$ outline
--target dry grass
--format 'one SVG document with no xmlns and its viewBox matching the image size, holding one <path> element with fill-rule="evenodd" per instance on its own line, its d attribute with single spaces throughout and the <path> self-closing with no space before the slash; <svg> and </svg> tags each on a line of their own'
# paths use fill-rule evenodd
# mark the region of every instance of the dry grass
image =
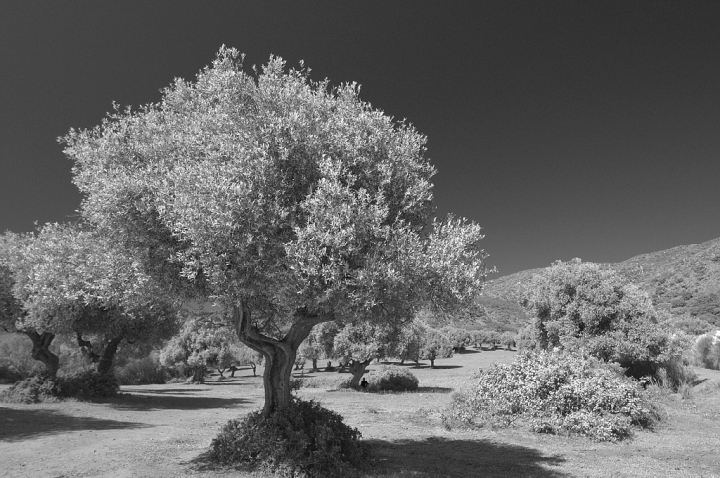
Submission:
<svg viewBox="0 0 720 478">
<path fill-rule="evenodd" d="M 618 444 L 598 444 L 587 439 L 533 434 L 519 429 L 467 431 L 447 431 L 440 425 L 439 412 L 449 403 L 449 394 L 467 383 L 477 368 L 487 368 L 493 361 L 510 362 L 516 353 L 498 350 L 458 354 L 454 358 L 437 361 L 437 368 L 407 366 L 420 379 L 419 391 L 400 393 L 367 393 L 335 388 L 333 384 L 347 377 L 336 372 L 298 373 L 316 382 L 316 388 L 302 388 L 297 395 L 316 400 L 343 415 L 347 423 L 359 429 L 373 450 L 372 470 L 363 478 L 490 477 L 720 477 L 720 383 L 710 379 L 688 390 L 686 398 L 665 391 L 667 420 L 654 432 L 640 432 L 631 441 Z M 259 407 L 262 400 L 261 377 L 253 378 L 250 370 L 239 373 L 237 378 L 215 381 L 215 376 L 203 385 L 170 384 L 122 387 L 127 396 L 100 404 L 72 402 L 36 405 L 0 405 L 0 450 L 4 476 L 18 477 L 103 476 L 114 477 L 253 476 L 243 471 L 206 466 L 199 459 L 224 422 Z"/>
</svg>

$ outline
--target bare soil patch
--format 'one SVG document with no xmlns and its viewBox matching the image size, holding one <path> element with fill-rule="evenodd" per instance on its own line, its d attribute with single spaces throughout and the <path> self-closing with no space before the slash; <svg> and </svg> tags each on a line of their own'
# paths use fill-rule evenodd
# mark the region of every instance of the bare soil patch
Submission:
<svg viewBox="0 0 720 478">
<path fill-rule="evenodd" d="M 438 413 L 450 401 L 450 393 L 466 384 L 477 368 L 485 368 L 494 362 L 511 362 L 516 352 L 498 350 L 458 354 L 454 358 L 437 361 L 438 368 L 432 370 L 426 363 L 419 368 L 406 364 L 420 380 L 419 391 L 404 393 L 368 393 L 328 388 L 302 388 L 297 395 L 315 400 L 343 415 L 348 424 L 358 428 L 373 449 L 375 471 L 367 477 L 590 477 L 720 477 L 720 393 L 701 383 L 687 400 L 677 395 L 669 396 L 668 418 L 655 432 L 639 432 L 632 440 L 618 444 L 596 443 L 587 439 L 533 434 L 520 429 L 466 431 L 444 430 Z M 263 397 L 261 377 L 253 377 L 250 370 L 243 370 L 233 379 L 219 380 L 215 374 L 204 385 L 172 384 L 122 387 L 123 396 L 103 403 L 60 402 L 35 405 L 0 404 L 0 475 L 11 477 L 177 477 L 252 476 L 243 471 L 210 467 L 201 458 L 223 423 L 260 407 Z M 347 377 L 336 372 L 297 373 L 297 377 L 319 377 L 328 383 Z M 717 372 L 701 370 L 701 378 L 712 380 Z"/>
</svg>

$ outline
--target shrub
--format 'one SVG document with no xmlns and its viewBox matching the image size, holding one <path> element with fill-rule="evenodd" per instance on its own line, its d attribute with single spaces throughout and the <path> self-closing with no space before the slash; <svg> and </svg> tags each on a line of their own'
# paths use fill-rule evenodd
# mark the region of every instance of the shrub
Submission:
<svg viewBox="0 0 720 478">
<path fill-rule="evenodd" d="M 345 476 L 352 473 L 352 469 L 360 465 L 366 454 L 359 440 L 361 436 L 359 431 L 344 424 L 340 415 L 324 408 L 314 401 L 303 401 L 294 397 L 288 409 L 276 412 L 267 419 L 263 418 L 261 410 L 254 412 L 241 419 L 232 420 L 225 425 L 219 435 L 212 441 L 210 456 L 217 462 L 243 464 L 252 469 L 263 469 L 285 477 L 324 477 Z"/>
<path fill-rule="evenodd" d="M 493 364 L 489 370 L 476 376 L 477 382 L 472 389 L 454 394 L 452 402 L 442 418 L 446 426 L 509 426 L 518 421 L 526 422 L 531 430 L 542 433 L 562 433 L 582 435 L 601 441 L 617 441 L 630 435 L 634 426 L 647 427 L 658 417 L 648 396 L 635 380 L 625 377 L 619 367 L 603 363 L 595 358 L 585 358 L 568 353 L 532 352 L 522 352 L 511 365 Z"/>
<path fill-rule="evenodd" d="M 89 400 L 112 398 L 118 395 L 119 389 L 119 384 L 116 378 L 111 374 L 101 374 L 93 370 L 87 370 L 67 376 L 58 378 L 57 381 L 56 393 L 59 398 L 73 398 L 84 401 Z"/>
<path fill-rule="evenodd" d="M 126 364 L 121 367 L 115 367 L 114 374 L 119 384 L 124 385 L 165 384 L 168 377 L 167 369 L 159 363 L 157 353 L 147 357 L 132 359 L 128 360 Z"/>
<path fill-rule="evenodd" d="M 372 391 L 412 391 L 418 388 L 419 382 L 417 378 L 408 370 L 402 367 L 382 365 L 370 373 L 367 378 L 368 382 L 367 390 Z"/>
<path fill-rule="evenodd" d="M 25 336 L 21 334 L 4 334 L 0 336 L 0 383 L 11 383 L 28 378 L 36 374 L 41 373 L 44 368 L 41 363 L 31 358 L 32 345 L 29 339 Z"/>
<path fill-rule="evenodd" d="M 31 404 L 57 400 L 58 390 L 58 383 L 39 374 L 17 382 L 0 394 L 0 402 Z"/>
</svg>

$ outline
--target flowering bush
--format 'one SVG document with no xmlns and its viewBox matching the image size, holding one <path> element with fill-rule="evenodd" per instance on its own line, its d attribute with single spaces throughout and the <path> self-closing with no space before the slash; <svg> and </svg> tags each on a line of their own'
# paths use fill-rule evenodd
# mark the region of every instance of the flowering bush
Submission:
<svg viewBox="0 0 720 478">
<path fill-rule="evenodd" d="M 455 394 L 452 403 L 442 418 L 446 426 L 509 426 L 518 421 L 526 422 L 531 430 L 542 433 L 563 433 L 583 435 L 601 441 L 617 441 L 630 435 L 633 426 L 649 426 L 654 420 L 655 414 L 650 400 L 636 381 L 623 376 L 622 369 L 601 362 L 593 358 L 585 358 L 568 353 L 522 352 L 511 365 L 493 364 L 488 371 L 479 373 L 476 377 L 477 382 L 471 389 Z"/>
</svg>

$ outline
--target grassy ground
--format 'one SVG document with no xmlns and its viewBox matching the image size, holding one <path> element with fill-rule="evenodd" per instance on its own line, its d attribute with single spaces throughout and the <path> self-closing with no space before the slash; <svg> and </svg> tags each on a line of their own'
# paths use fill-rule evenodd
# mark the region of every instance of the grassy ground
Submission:
<svg viewBox="0 0 720 478">
<path fill-rule="evenodd" d="M 516 353 L 498 350 L 457 354 L 451 359 L 437 361 L 437 369 L 409 367 L 421 381 L 418 392 L 374 394 L 332 389 L 332 384 L 348 376 L 334 372 L 298 373 L 315 387 L 302 388 L 297 395 L 317 400 L 342 414 L 348 424 L 358 428 L 373 449 L 373 470 L 366 478 L 451 477 L 720 477 L 720 391 L 719 372 L 701 371 L 709 380 L 691 390 L 688 398 L 665 393 L 667 419 L 653 432 L 639 432 L 632 440 L 618 444 L 601 444 L 582 438 L 540 435 L 518 429 L 469 431 L 445 430 L 439 421 L 439 411 L 450 401 L 450 393 L 468 383 L 474 372 L 495 362 L 510 362 Z M 233 469 L 210 469 L 200 458 L 223 423 L 262 405 L 262 381 L 243 369 L 236 378 L 218 381 L 215 375 L 202 385 L 171 384 L 123 387 L 124 396 L 106 403 L 65 402 L 36 405 L 0 404 L 0 475 L 12 477 L 106 477 L 252 476 Z"/>
</svg>

